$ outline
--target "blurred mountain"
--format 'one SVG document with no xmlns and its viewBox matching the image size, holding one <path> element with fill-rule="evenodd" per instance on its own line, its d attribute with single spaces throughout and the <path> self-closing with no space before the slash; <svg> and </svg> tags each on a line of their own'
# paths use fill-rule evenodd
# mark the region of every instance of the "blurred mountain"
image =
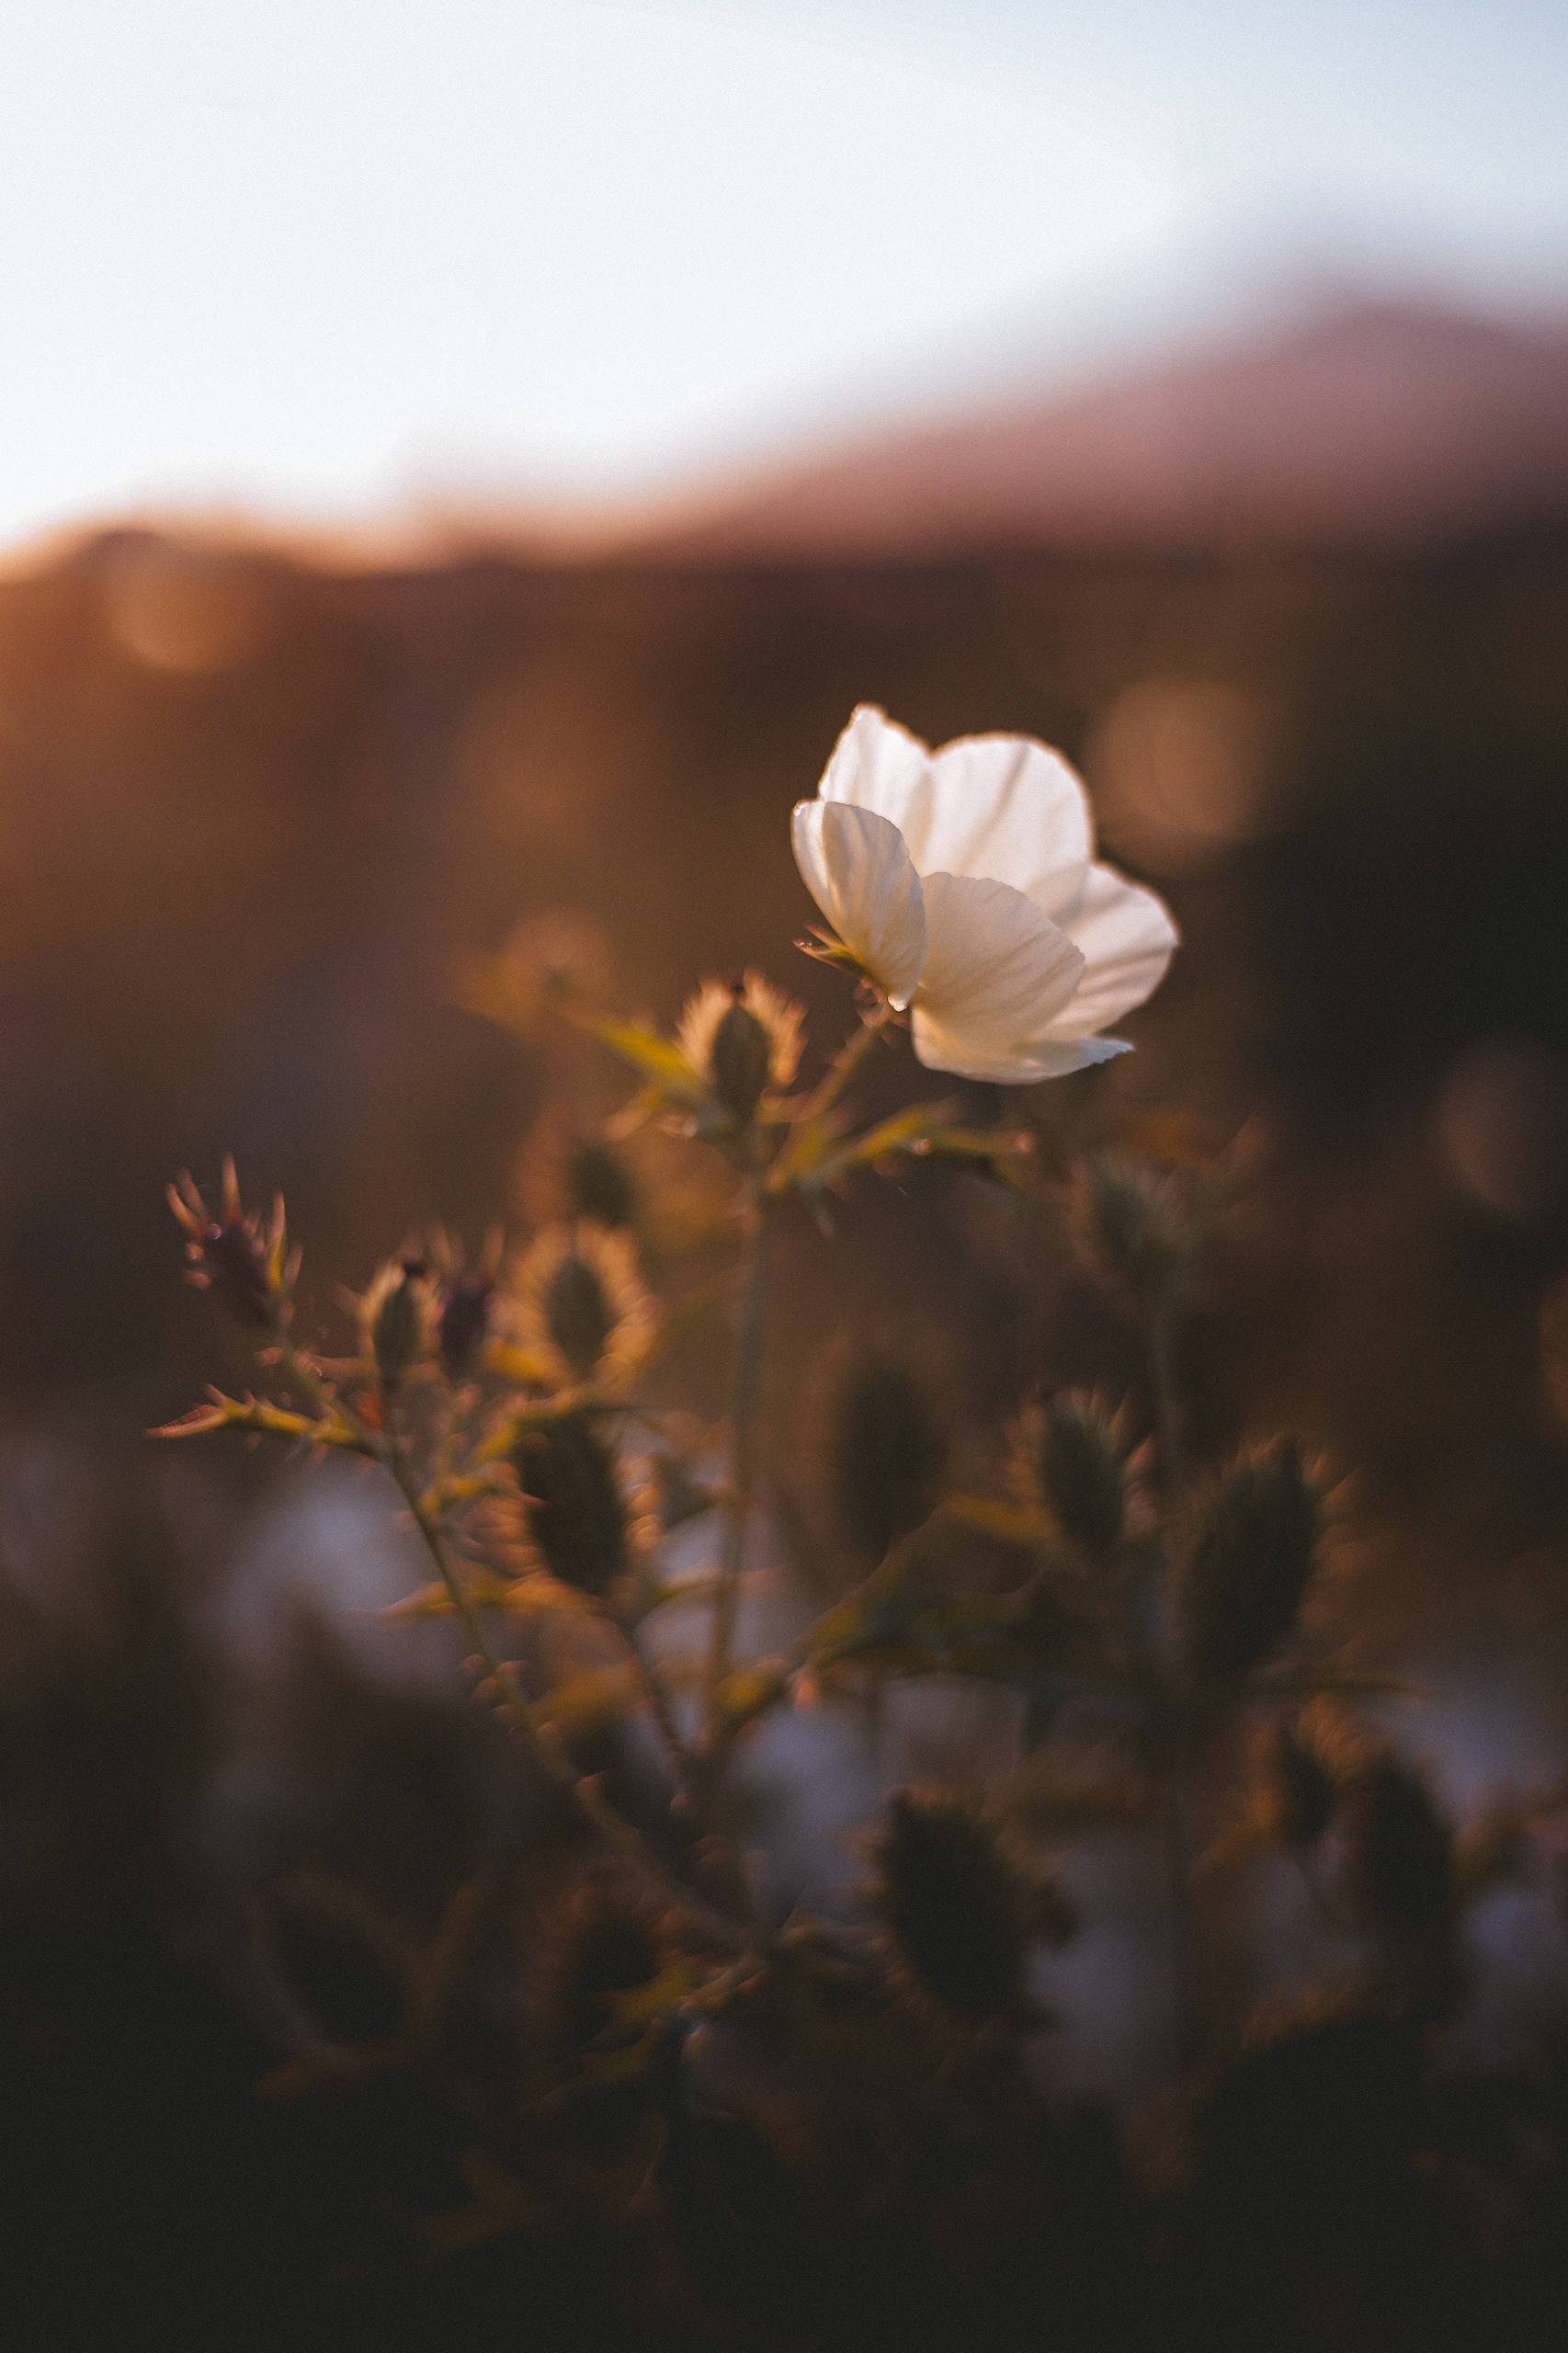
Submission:
<svg viewBox="0 0 1568 2353">
<path fill-rule="evenodd" d="M 636 535 L 637 553 L 717 562 L 919 559 L 1013 547 L 1209 549 L 1272 542 L 1413 546 L 1568 514 L 1568 318 L 1509 323 L 1417 300 L 1360 298 L 1326 303 L 1282 326 L 1131 371 L 1069 394 L 1056 388 L 862 438 L 703 494 Z"/>
</svg>

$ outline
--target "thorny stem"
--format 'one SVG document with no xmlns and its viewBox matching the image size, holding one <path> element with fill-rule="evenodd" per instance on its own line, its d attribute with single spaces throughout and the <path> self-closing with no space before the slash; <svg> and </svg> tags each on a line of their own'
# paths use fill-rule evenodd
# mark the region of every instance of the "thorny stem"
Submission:
<svg viewBox="0 0 1568 2353">
<path fill-rule="evenodd" d="M 1164 1828 L 1170 1912 L 1169 1938 L 1173 2040 L 1178 2064 L 1184 2071 L 1196 2055 L 1196 1941 L 1193 1900 L 1194 1839 L 1192 1773 L 1185 1732 L 1177 1726 L 1168 1764 L 1169 1781 Z"/>
<path fill-rule="evenodd" d="M 735 1923 L 716 1912 L 659 1863 L 636 1831 L 604 1797 L 594 1776 L 579 1775 L 555 1732 L 519 1691 L 512 1667 L 495 1650 L 453 1563 L 442 1526 L 427 1508 L 416 1483 L 410 1477 L 396 1439 L 389 1439 L 377 1449 L 378 1457 L 396 1486 L 494 1688 L 499 1711 L 540 1768 L 605 1844 L 659 1890 L 665 1900 L 686 1913 L 732 1949 L 745 1950 L 748 1939 Z"/>
<path fill-rule="evenodd" d="M 1168 1791 L 1163 1818 L 1168 1893 L 1173 2040 L 1178 2065 L 1185 2070 L 1197 2056 L 1197 1939 L 1194 1901 L 1195 1829 L 1195 1764 L 1187 1699 L 1179 1691 L 1174 1699 L 1167 1762 Z M 1167 1507 L 1184 1486 L 1188 1474 L 1182 1398 L 1176 1350 L 1176 1308 L 1168 1288 L 1149 1302 L 1143 1323 L 1162 1487 Z"/>
<path fill-rule="evenodd" d="M 746 1191 L 750 1230 L 733 1381 L 731 1416 L 733 1472 L 722 1540 L 704 1687 L 703 1739 L 708 1763 L 721 1759 L 726 1744 L 722 1690 L 731 1667 L 755 1476 L 756 1421 L 761 1370 L 770 1198 L 782 1187 L 790 1156 L 787 1144 L 770 1170 L 755 1175 Z M 846 1042 L 797 1116 L 799 1128 L 820 1120 L 835 1107 L 893 1015 L 892 1006 L 883 998 Z"/>
<path fill-rule="evenodd" d="M 755 1475 L 756 1414 L 760 1384 L 767 1273 L 768 1222 L 760 1183 L 754 1183 L 749 1191 L 750 1229 L 733 1379 L 731 1415 L 733 1470 L 722 1542 L 704 1689 L 704 1743 L 710 1756 L 720 1754 L 724 1745 L 723 1686 L 730 1672 Z"/>
<path fill-rule="evenodd" d="M 680 1795 L 689 1802 L 691 1795 L 692 1760 L 689 1747 L 677 1722 L 670 1691 L 656 1665 L 643 1646 L 641 1631 L 631 1615 L 607 1603 L 603 1612 L 627 1650 Z"/>
<path fill-rule="evenodd" d="M 806 1098 L 796 1116 L 798 1124 L 803 1126 L 819 1120 L 835 1108 L 877 1040 L 882 1036 L 893 1017 L 893 1006 L 884 998 L 869 1013 L 833 1060 L 815 1091 Z"/>
<path fill-rule="evenodd" d="M 410 1473 L 395 1433 L 377 1433 L 324 1383 L 308 1358 L 293 1346 L 280 1320 L 273 1341 L 280 1368 L 323 1417 L 333 1416 L 347 1424 L 365 1452 L 381 1464 L 395 1485 L 494 1691 L 498 1711 L 525 1750 L 592 1831 L 618 1856 L 657 1889 L 664 1900 L 683 1912 L 732 1950 L 748 1951 L 751 1940 L 740 1925 L 716 1911 L 659 1863 L 637 1832 L 605 1799 L 595 1778 L 579 1774 L 556 1733 L 520 1692 L 514 1671 L 495 1649 L 452 1561 L 441 1519 Z M 667 1704 L 661 1686 L 639 1657 L 656 1717 Z"/>
<path fill-rule="evenodd" d="M 1146 1342 L 1161 1475 L 1167 1495 L 1183 1485 L 1187 1469 L 1184 1430 L 1184 1417 L 1176 1358 L 1176 1308 L 1168 1296 L 1157 1300 L 1149 1310 L 1146 1324 Z"/>
</svg>

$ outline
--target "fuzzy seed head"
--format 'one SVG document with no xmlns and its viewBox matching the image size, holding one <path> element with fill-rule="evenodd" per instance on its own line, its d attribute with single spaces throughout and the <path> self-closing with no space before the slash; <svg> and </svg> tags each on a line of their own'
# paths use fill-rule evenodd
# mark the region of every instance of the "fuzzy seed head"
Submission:
<svg viewBox="0 0 1568 2353">
<path fill-rule="evenodd" d="M 1384 1748 L 1370 1754 L 1341 1789 L 1337 1822 L 1343 1844 L 1345 1889 L 1358 1910 L 1373 1926 L 1398 1934 L 1423 1935 L 1440 1927 L 1449 1917 L 1455 1892 L 1454 1836 L 1425 1777 Z"/>
<path fill-rule="evenodd" d="M 571 1412 L 523 1435 L 514 1456 L 528 1533 L 544 1566 L 561 1582 L 602 1597 L 627 1571 L 630 1554 L 630 1521 L 627 1501 L 614 1453 L 588 1415 Z"/>
<path fill-rule="evenodd" d="M 1128 1531 L 1128 1483 L 1124 1447 L 1114 1418 L 1086 1395 L 1069 1392 L 1023 1417 L 1018 1438 L 1019 1483 L 1042 1505 L 1069 1545 L 1096 1567 L 1109 1567 L 1120 1552 Z"/>
<path fill-rule="evenodd" d="M 1269 1814 L 1275 1836 L 1289 1849 L 1303 1849 L 1315 1846 L 1328 1830 L 1335 1813 L 1336 1797 L 1335 1779 L 1328 1758 L 1304 1719 L 1281 1717 L 1269 1727 L 1264 1760 L 1268 1781 Z"/>
<path fill-rule="evenodd" d="M 1016 2014 L 1024 2005 L 1026 1967 L 1040 1906 L 1035 1892 L 992 1828 L 967 1806 L 944 1795 L 903 1791 L 893 1796 L 886 1823 L 874 1847 L 877 1906 L 906 1967 L 923 1991 L 949 2010 L 974 2019 Z"/>
<path fill-rule="evenodd" d="M 642 1360 L 653 1334 L 653 1304 L 639 1275 L 633 1245 L 627 1234 L 579 1221 L 574 1226 L 547 1229 L 517 1261 L 509 1282 L 513 1319 L 521 1341 L 554 1364 L 562 1380 L 581 1383 L 599 1378 L 612 1383 L 628 1376 Z"/>
<path fill-rule="evenodd" d="M 849 1552 L 868 1568 L 876 1566 L 895 1546 L 927 1519 L 940 1499 L 948 1467 L 949 1443 L 928 1389 L 910 1368 L 881 1351 L 858 1347 L 831 1363 L 821 1417 L 824 1495 L 835 1529 Z"/>
<path fill-rule="evenodd" d="M 1186 1666 L 1194 1682 L 1209 1685 L 1236 1685 L 1276 1655 L 1293 1635 L 1316 1567 L 1322 1519 L 1320 1499 L 1293 1440 L 1282 1438 L 1237 1462 L 1211 1492 L 1179 1568 L 1176 1594 L 1178 1640 Z"/>
<path fill-rule="evenodd" d="M 437 1330 L 437 1344 L 442 1364 L 449 1379 L 455 1382 L 465 1381 L 476 1369 L 490 1328 L 494 1294 L 494 1284 L 483 1276 L 460 1276 L 449 1285 L 441 1302 Z"/>
<path fill-rule="evenodd" d="M 1142 1312 L 1169 1302 L 1181 1285 L 1193 1247 L 1188 1220 L 1171 1178 L 1116 1158 L 1099 1158 L 1086 1163 L 1076 1172 L 1071 1207 L 1071 1223 L 1076 1244 L 1085 1263 Z"/>
<path fill-rule="evenodd" d="M 803 1018 L 801 1008 L 756 972 L 750 972 L 731 984 L 709 981 L 686 1006 L 676 1040 L 690 1067 L 698 1074 L 727 1131 L 737 1132 L 749 1127 L 766 1094 L 786 1088 L 793 1079 L 800 1061 Z"/>
<path fill-rule="evenodd" d="M 393 1388 L 415 1364 L 429 1354 L 434 1344 L 437 1310 L 435 1291 L 428 1267 L 422 1258 L 405 1255 L 385 1262 L 358 1302 L 365 1344 L 384 1386 Z"/>
<path fill-rule="evenodd" d="M 569 1211 L 574 1218 L 612 1232 L 631 1228 L 637 1217 L 636 1188 L 623 1157 L 605 1139 L 591 1137 L 575 1142 L 567 1152 L 563 1175 Z"/>
</svg>

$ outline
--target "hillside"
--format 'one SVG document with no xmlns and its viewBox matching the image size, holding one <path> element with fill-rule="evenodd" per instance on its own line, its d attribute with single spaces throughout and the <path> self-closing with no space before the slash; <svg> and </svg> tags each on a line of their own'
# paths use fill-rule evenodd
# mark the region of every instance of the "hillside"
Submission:
<svg viewBox="0 0 1568 2353">
<path fill-rule="evenodd" d="M 1416 545 L 1568 512 L 1568 323 L 1506 324 L 1418 302 L 1381 300 L 1324 307 L 1273 332 L 1139 369 L 1068 395 L 1054 390 L 864 437 L 705 493 L 636 536 L 637 553 L 716 561 L 915 559 L 1006 547 L 1210 548 L 1264 542 Z"/>
</svg>

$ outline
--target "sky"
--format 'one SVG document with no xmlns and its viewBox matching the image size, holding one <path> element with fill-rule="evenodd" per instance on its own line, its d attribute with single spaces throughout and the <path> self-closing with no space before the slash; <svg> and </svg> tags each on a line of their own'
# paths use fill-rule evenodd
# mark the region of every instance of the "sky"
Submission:
<svg viewBox="0 0 1568 2353">
<path fill-rule="evenodd" d="M 1568 8 L 1541 0 L 22 0 L 0 10 L 0 542 L 147 506 L 241 506 L 284 519 L 363 517 L 426 498 L 634 490 L 723 465 L 839 420 L 907 409 L 1005 374 L 1108 366 L 1140 342 L 1195 335 L 1256 293 L 1324 277 L 1386 276 L 1494 304 L 1568 305 Z"/>
</svg>

